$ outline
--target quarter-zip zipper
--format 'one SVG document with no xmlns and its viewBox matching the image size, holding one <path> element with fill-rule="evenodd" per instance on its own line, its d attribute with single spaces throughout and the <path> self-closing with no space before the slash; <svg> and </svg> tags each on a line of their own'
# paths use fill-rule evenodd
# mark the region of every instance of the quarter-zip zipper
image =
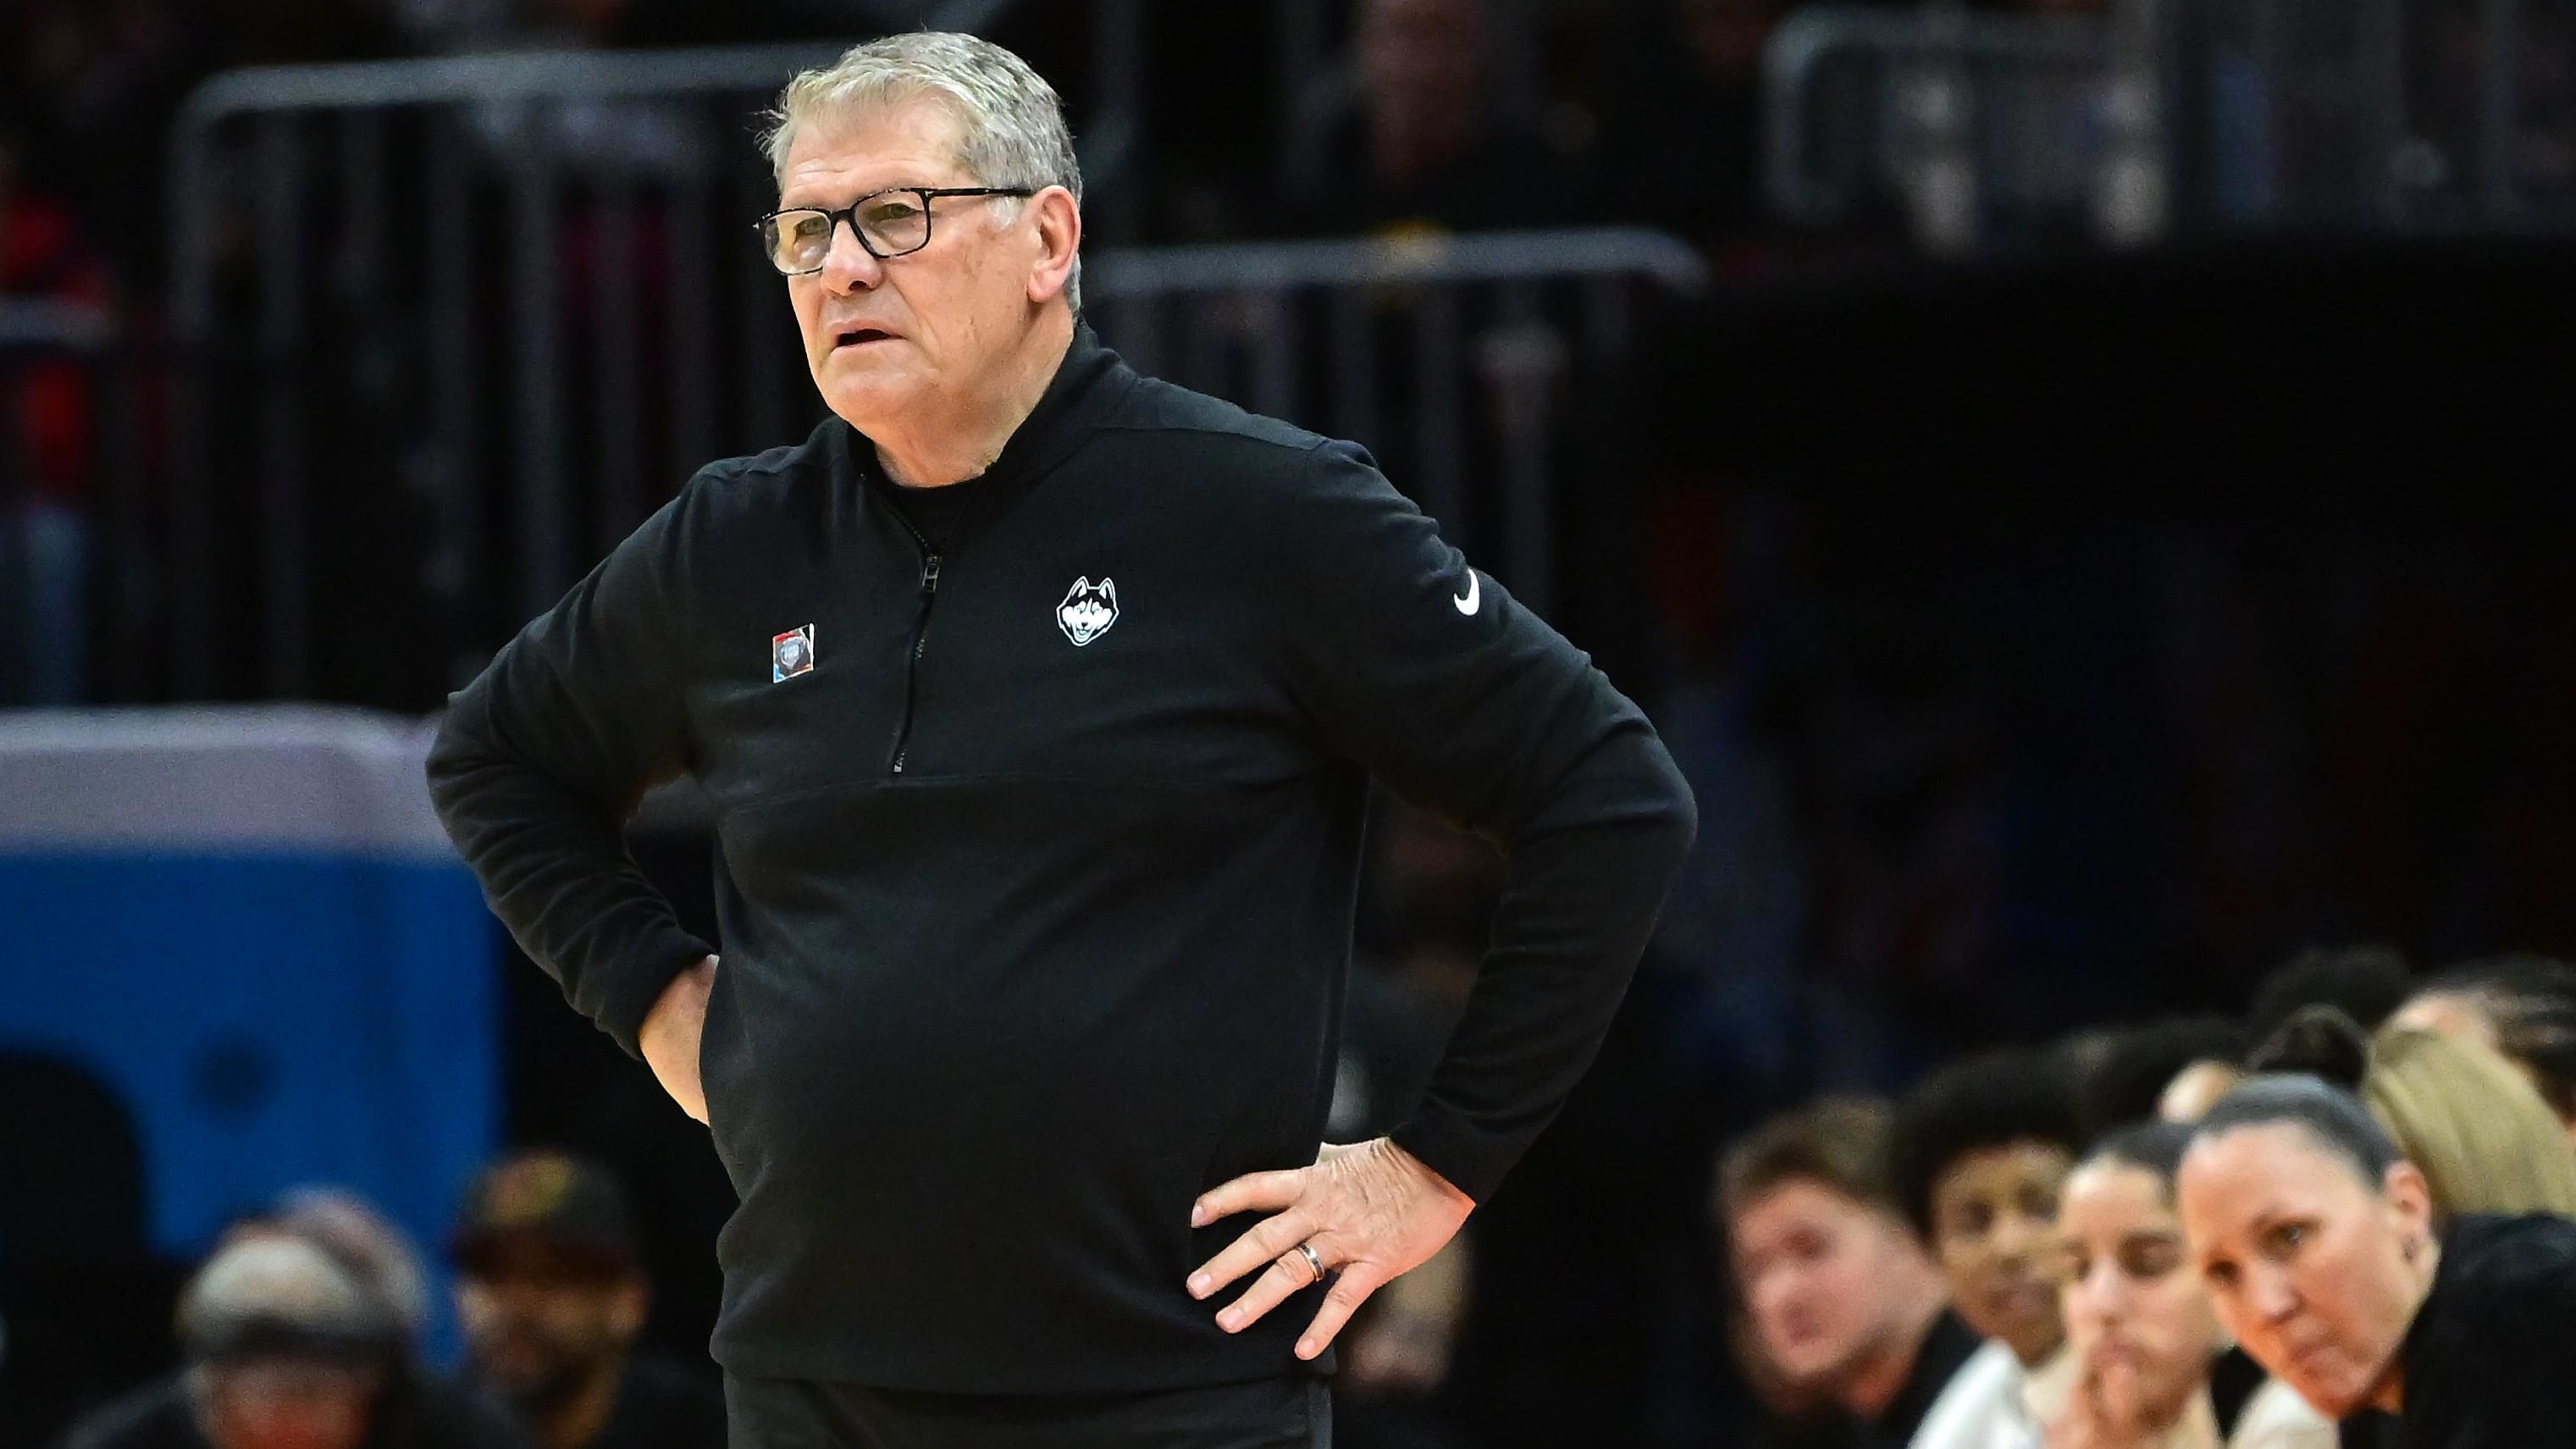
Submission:
<svg viewBox="0 0 2576 1449">
<path fill-rule="evenodd" d="M 934 604 L 943 561 L 909 519 L 900 519 L 922 554 L 920 601 L 906 661 L 905 689 L 902 712 L 890 754 L 889 773 L 900 776 L 905 772 L 907 746 L 913 723 L 918 666 L 925 652 L 927 624 Z"/>
</svg>

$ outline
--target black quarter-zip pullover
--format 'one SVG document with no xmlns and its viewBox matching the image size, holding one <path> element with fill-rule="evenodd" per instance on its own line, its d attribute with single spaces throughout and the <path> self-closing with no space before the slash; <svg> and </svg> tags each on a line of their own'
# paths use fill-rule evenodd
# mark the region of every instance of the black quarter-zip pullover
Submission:
<svg viewBox="0 0 2576 1449">
<path fill-rule="evenodd" d="M 2403 1406 L 2395 1433 L 2380 1440 L 2407 1449 L 2525 1449 L 2529 1446 L 2576 1444 L 2576 1378 L 2567 1373 L 2571 1342 L 2576 1342 L 2576 1224 L 2549 1212 L 2515 1215 L 2461 1215 L 2444 1227 L 2434 1282 L 2399 1348 Z"/>
<path fill-rule="evenodd" d="M 1578 651 L 1464 561 L 1359 451 L 1132 372 L 1082 329 L 1043 400 L 934 540 L 904 517 L 866 440 L 835 419 L 798 446 L 709 466 L 454 698 L 428 770 L 438 810 L 506 924 L 573 1002 L 629 1050 L 660 991 L 711 947 L 684 932 L 623 850 L 620 821 L 653 780 L 689 771 L 716 805 L 721 955 L 700 1061 L 716 1147 L 742 1199 L 717 1246 L 726 1282 L 714 1354 L 736 1373 L 965 1393 L 1130 1391 L 1259 1378 L 1289 1370 L 1312 1290 L 1230 1337 L 1183 1279 L 1253 1220 L 1188 1227 L 1195 1195 L 1240 1173 L 1312 1162 L 1327 1107 L 1369 776 L 1504 845 L 1509 878 L 1477 985 L 1424 1102 L 1394 1140 L 1481 1201 L 1558 1109 L 1604 1034 L 1693 829 L 1690 797 L 1647 722 Z"/>
</svg>

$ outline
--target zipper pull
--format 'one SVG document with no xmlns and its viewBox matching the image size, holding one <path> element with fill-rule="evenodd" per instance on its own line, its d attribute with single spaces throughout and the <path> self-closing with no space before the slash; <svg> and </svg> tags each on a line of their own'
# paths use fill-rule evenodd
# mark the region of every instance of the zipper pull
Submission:
<svg viewBox="0 0 2576 1449">
<path fill-rule="evenodd" d="M 940 555 L 932 554 L 926 556 L 924 561 L 921 582 L 921 592 L 926 597 L 935 595 L 943 560 Z"/>
</svg>

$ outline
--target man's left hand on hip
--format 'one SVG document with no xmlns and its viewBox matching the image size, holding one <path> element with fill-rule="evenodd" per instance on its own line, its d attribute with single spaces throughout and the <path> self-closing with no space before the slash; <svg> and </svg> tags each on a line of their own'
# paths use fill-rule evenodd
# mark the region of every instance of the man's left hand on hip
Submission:
<svg viewBox="0 0 2576 1449">
<path fill-rule="evenodd" d="M 1356 1144 L 1326 1144 L 1312 1167 L 1244 1174 L 1202 1194 L 1192 1208 L 1193 1227 L 1249 1211 L 1272 1212 L 1191 1276 L 1187 1289 L 1200 1299 L 1266 1265 L 1247 1292 L 1217 1315 L 1219 1327 L 1238 1333 L 1292 1295 L 1331 1274 L 1333 1281 L 1316 1316 L 1296 1345 L 1297 1357 L 1310 1360 L 1323 1352 L 1362 1302 L 1383 1285 L 1431 1258 L 1455 1235 L 1475 1206 L 1471 1199 L 1394 1142 L 1383 1137 Z"/>
</svg>

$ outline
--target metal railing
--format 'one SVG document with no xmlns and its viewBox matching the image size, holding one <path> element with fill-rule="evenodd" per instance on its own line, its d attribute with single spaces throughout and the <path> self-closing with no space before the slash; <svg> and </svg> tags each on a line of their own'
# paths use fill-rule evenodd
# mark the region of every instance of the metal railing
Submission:
<svg viewBox="0 0 2576 1449">
<path fill-rule="evenodd" d="M 176 127 L 172 173 L 172 474 L 152 573 L 163 695 L 419 699 L 468 675 L 491 644 L 545 606 L 706 460 L 795 441 L 821 416 L 779 281 L 750 244 L 748 223 L 775 195 L 752 134 L 781 81 L 839 48 L 795 45 L 694 52 L 517 54 L 231 72 L 192 95 Z M 1624 355 L 1639 290 L 1687 295 L 1706 283 L 1700 258 L 1676 239 L 1633 231 L 1509 234 L 1437 241 L 1117 250 L 1114 179 L 1137 143 L 1139 0 L 1096 0 L 1094 106 L 1081 132 L 1090 198 L 1087 297 L 1104 333 L 1143 364 L 1281 416 L 1366 441 L 1462 537 L 1489 541 L 1498 572 L 1540 607 L 1554 592 L 1550 503 L 1575 468 L 1570 442 Z M 426 658 L 438 679 L 380 679 L 392 661 Z"/>
<path fill-rule="evenodd" d="M 2576 229 L 2576 99 L 2557 78 L 2576 39 L 2576 10 L 2558 0 L 2480 0 L 2468 6 L 2422 0 L 2119 0 L 2105 18 L 1972 13 L 1950 3 L 1909 11 L 1826 5 L 1798 11 L 1774 31 L 1764 57 L 1766 187 L 1777 214 L 1800 223 L 1842 224 L 1875 212 L 1901 215 L 1919 244 L 1943 252 L 2046 234 L 2087 235 L 2121 245 L 2207 233 L 2426 230 L 2536 231 Z"/>
<path fill-rule="evenodd" d="M 1707 264 L 1689 245 L 1662 233 L 1628 229 L 1585 229 L 1375 240 L 1203 246 L 1107 253 L 1087 267 L 1087 303 L 1101 333 L 1142 369 L 1370 448 L 1456 542 L 1477 550 L 1526 604 L 1545 612 L 1556 599 L 1558 532 L 1552 519 L 1562 481 L 1600 476 L 1620 467 L 1618 415 L 1640 295 L 1693 296 L 1708 286 Z"/>
<path fill-rule="evenodd" d="M 324 673 L 368 653 L 447 648 L 449 677 L 472 668 L 471 646 L 547 605 L 706 459 L 792 441 L 819 416 L 778 278 L 756 254 L 748 223 L 774 203 L 774 184 L 754 144 L 759 117 L 788 75 L 836 56 L 839 44 L 684 51 L 527 53 L 243 70 L 214 77 L 190 97 L 175 125 L 171 172 L 174 451 L 161 593 L 171 695 L 310 697 Z M 1097 0 L 1094 102 L 1081 131 L 1103 239 L 1116 236 L 1120 173 L 1138 135 L 1141 6 L 1134 0 Z M 938 9 L 954 25 L 979 6 L 954 0 Z M 355 558 L 377 561 L 353 591 Z"/>
<path fill-rule="evenodd" d="M 132 698 L 142 687 L 137 671 L 142 640 L 142 581 L 94 566 L 101 552 L 133 550 L 141 525 L 145 436 L 137 403 L 135 376 L 114 315 L 102 306 L 72 301 L 0 299 L 0 704 L 69 703 L 87 697 Z"/>
<path fill-rule="evenodd" d="M 1777 27 L 1764 52 L 1765 177 L 1772 204 L 1781 215 L 1806 224 L 1849 221 L 1874 204 L 1901 211 L 1918 242 L 1935 251 L 1964 251 L 2001 230 L 2033 227 L 2084 203 L 2090 175 L 2084 120 L 2109 51 L 2103 27 L 2088 18 L 1827 6 L 1800 10 Z"/>
<path fill-rule="evenodd" d="M 556 597 L 600 538 L 631 528 L 656 500 L 645 482 L 733 437 L 778 438 L 791 427 L 776 285 L 723 222 L 765 211 L 768 182 L 751 155 L 751 116 L 791 73 L 832 55 L 831 47 L 762 47 L 711 52 L 526 54 L 238 71 L 215 77 L 191 96 L 176 125 L 169 204 L 175 224 L 171 312 L 180 357 L 168 576 L 173 692 L 186 699 L 238 693 L 307 696 L 317 676 L 316 528 L 326 504 L 372 493 L 373 534 L 418 530 L 417 578 L 384 577 L 453 622 L 497 589 L 520 614 Z M 227 508 L 255 518 L 244 555 L 208 547 Z M 484 545 L 492 533 L 511 540 L 507 568 Z M 594 485 L 576 508 L 576 475 Z"/>
</svg>

